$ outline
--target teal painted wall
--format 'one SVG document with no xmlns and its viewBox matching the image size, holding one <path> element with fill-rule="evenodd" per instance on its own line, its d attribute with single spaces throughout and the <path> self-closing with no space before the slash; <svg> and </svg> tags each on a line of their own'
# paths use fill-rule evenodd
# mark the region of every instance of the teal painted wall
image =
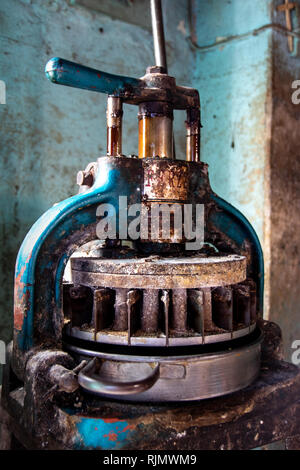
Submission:
<svg viewBox="0 0 300 470">
<path fill-rule="evenodd" d="M 208 2 L 196 0 L 194 6 L 195 23 L 194 28 L 194 40 L 198 44 L 196 64 L 193 75 L 193 85 L 200 90 L 202 107 L 202 120 L 203 126 L 201 151 L 202 159 L 209 163 L 211 183 L 218 194 L 241 210 L 254 226 L 263 244 L 264 242 L 264 224 L 266 204 L 266 192 L 265 169 L 268 157 L 267 138 L 269 131 L 269 117 L 267 111 L 270 81 L 270 48 L 271 30 L 266 30 L 254 36 L 250 32 L 270 22 L 271 2 L 258 0 L 244 1 L 237 0 L 227 1 L 212 0 Z"/>
</svg>

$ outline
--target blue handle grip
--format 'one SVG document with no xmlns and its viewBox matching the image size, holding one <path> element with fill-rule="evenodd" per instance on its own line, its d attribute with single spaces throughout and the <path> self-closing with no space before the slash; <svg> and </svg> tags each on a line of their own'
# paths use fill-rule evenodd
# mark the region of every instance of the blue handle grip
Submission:
<svg viewBox="0 0 300 470">
<path fill-rule="evenodd" d="M 57 84 L 93 91 L 121 97 L 133 93 L 136 88 L 141 86 L 141 80 L 134 78 L 115 75 L 100 71 L 71 62 L 61 58 L 55 57 L 48 61 L 45 68 L 45 74 L 50 81 Z"/>
</svg>

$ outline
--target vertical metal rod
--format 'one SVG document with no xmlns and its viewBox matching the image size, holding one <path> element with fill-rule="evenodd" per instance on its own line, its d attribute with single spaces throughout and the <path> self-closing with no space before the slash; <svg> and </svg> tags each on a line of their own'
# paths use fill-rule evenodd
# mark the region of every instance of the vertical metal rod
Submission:
<svg viewBox="0 0 300 470">
<path fill-rule="evenodd" d="M 187 110 L 187 117 L 186 126 L 187 130 L 186 139 L 186 155 L 187 161 L 200 161 L 200 110 L 197 108 L 191 108 Z"/>
<path fill-rule="evenodd" d="M 157 333 L 158 327 L 159 300 L 159 290 L 155 289 L 145 289 L 143 292 L 143 298 L 142 321 L 142 330 L 147 333 Z"/>
<path fill-rule="evenodd" d="M 178 335 L 186 333 L 187 329 L 187 290 L 185 289 L 178 288 L 172 290 L 172 304 L 173 310 L 172 327 Z"/>
<path fill-rule="evenodd" d="M 213 288 L 212 295 L 213 320 L 217 327 L 230 331 L 232 331 L 233 325 L 233 295 L 232 290 L 230 286 Z"/>
<path fill-rule="evenodd" d="M 244 324 L 245 326 L 249 326 L 251 321 L 250 312 L 250 285 L 241 284 L 237 284 L 233 286 L 234 303 L 233 308 L 233 313 L 234 321 Z"/>
<path fill-rule="evenodd" d="M 250 297 L 250 316 L 251 322 L 256 321 L 257 317 L 257 298 L 256 285 L 255 281 L 251 280 L 252 279 L 248 279 L 244 281 L 243 284 L 249 287 Z"/>
<path fill-rule="evenodd" d="M 189 305 L 192 309 L 191 325 L 197 333 L 201 333 L 202 337 L 202 343 L 204 343 L 204 335 L 205 331 L 204 324 L 204 311 L 203 313 L 204 296 L 203 291 L 199 289 L 189 289 L 188 294 Z"/>
<path fill-rule="evenodd" d="M 166 74 L 168 73 L 166 53 L 165 42 L 163 19 L 162 11 L 161 0 L 150 0 L 151 12 L 152 26 L 153 36 L 154 50 L 155 62 L 157 66 L 163 67 Z M 173 145 L 172 156 L 171 158 L 176 159 L 176 154 L 174 133 L 172 132 Z"/>
<path fill-rule="evenodd" d="M 133 289 L 128 291 L 127 298 L 127 306 L 128 310 L 127 314 L 128 318 L 128 345 L 131 345 L 131 338 L 137 326 L 137 321 L 136 315 L 137 311 L 134 307 L 138 300 L 139 300 L 140 294 L 138 290 L 137 289 Z"/>
<path fill-rule="evenodd" d="M 129 290 L 120 288 L 115 290 L 116 294 L 114 307 L 115 311 L 114 330 L 119 331 L 123 331 L 127 330 L 128 324 L 128 316 L 127 297 L 128 291 Z"/>
<path fill-rule="evenodd" d="M 94 328 L 94 340 L 96 341 L 97 336 L 97 332 L 109 326 L 111 321 L 110 320 L 109 310 L 110 294 L 108 289 L 104 288 L 94 289 L 93 308 L 92 317 L 92 321 Z"/>
<path fill-rule="evenodd" d="M 122 102 L 121 98 L 112 96 L 108 96 L 107 103 L 107 156 L 118 156 L 122 154 L 122 117 L 123 113 L 122 108 Z"/>
<path fill-rule="evenodd" d="M 166 346 L 169 346 L 169 303 L 170 301 L 169 294 L 168 290 L 164 290 L 162 291 L 161 300 L 163 304 L 164 312 L 165 331 L 166 341 Z"/>
<path fill-rule="evenodd" d="M 161 0 L 150 0 L 151 8 L 152 27 L 153 33 L 154 49 L 155 61 L 157 66 L 164 67 L 167 74 L 167 64 L 166 57 L 165 42 L 163 20 L 162 13 Z"/>
<path fill-rule="evenodd" d="M 214 324 L 213 326 L 212 315 L 212 298 L 211 289 L 209 288 L 202 288 L 203 296 L 203 321 L 204 333 L 213 330 Z"/>
</svg>

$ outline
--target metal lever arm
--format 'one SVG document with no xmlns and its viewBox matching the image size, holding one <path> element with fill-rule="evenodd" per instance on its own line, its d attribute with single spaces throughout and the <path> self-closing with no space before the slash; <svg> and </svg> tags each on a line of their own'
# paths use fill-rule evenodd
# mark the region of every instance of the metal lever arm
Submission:
<svg viewBox="0 0 300 470">
<path fill-rule="evenodd" d="M 117 97 L 125 97 L 130 96 L 135 93 L 136 88 L 140 87 L 142 83 L 141 80 L 135 78 L 115 75 L 104 72 L 75 63 L 61 58 L 55 57 L 48 61 L 45 68 L 45 73 L 48 79 L 54 83 L 72 87 L 82 89 L 113 95 Z"/>
<path fill-rule="evenodd" d="M 163 101 L 171 103 L 174 109 L 186 109 L 199 108 L 200 104 L 198 91 L 192 88 L 177 86 L 174 78 L 164 74 L 156 73 L 148 73 L 140 79 L 129 77 L 115 75 L 100 71 L 56 57 L 49 60 L 45 68 L 45 74 L 50 81 L 57 84 L 98 92 L 121 98 L 123 102 L 137 105 L 146 101 Z"/>
</svg>

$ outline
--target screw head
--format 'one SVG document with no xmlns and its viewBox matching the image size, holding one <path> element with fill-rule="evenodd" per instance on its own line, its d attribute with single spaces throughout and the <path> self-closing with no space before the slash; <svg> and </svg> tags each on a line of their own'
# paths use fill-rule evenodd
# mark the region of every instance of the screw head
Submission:
<svg viewBox="0 0 300 470">
<path fill-rule="evenodd" d="M 92 186 L 93 184 L 94 179 L 92 174 L 91 173 L 87 173 L 84 171 L 79 171 L 77 174 L 77 184 L 80 186 L 86 185 L 88 186 Z"/>
</svg>

